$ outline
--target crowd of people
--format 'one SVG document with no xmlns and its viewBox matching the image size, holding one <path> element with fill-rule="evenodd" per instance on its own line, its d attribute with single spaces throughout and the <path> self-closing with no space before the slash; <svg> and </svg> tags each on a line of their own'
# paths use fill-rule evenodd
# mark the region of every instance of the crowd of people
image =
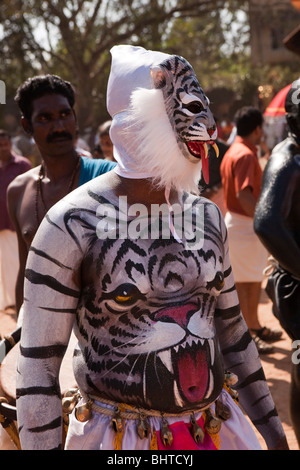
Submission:
<svg viewBox="0 0 300 470">
<path fill-rule="evenodd" d="M 293 182 L 294 194 L 289 183 L 279 186 L 283 192 L 289 188 L 289 196 L 280 198 L 283 210 L 276 211 L 277 189 L 268 187 L 271 170 L 281 179 L 281 172 L 273 169 L 273 153 L 264 170 L 257 152 L 263 138 L 263 114 L 252 105 L 239 109 L 225 137 L 217 137 L 217 127 L 206 98 L 190 65 L 182 58 L 129 46 L 119 46 L 112 49 L 112 63 L 107 95 L 107 106 L 112 119 L 100 125 L 94 149 L 89 153 L 79 140 L 74 91 L 70 83 L 55 75 L 37 76 L 28 79 L 18 88 L 15 99 L 21 111 L 21 124 L 26 140 L 36 147 L 40 160 L 38 166 L 11 150 L 21 148 L 20 139 L 13 141 L 7 132 L 0 131 L 0 197 L 1 209 L 0 236 L 0 309 L 15 306 L 22 332 L 16 395 L 21 444 L 26 449 L 111 449 L 260 449 L 257 438 L 236 402 L 237 389 L 240 403 L 271 449 L 289 449 L 258 356 L 273 352 L 273 344 L 281 339 L 283 330 L 272 330 L 257 317 L 264 270 L 270 253 L 293 279 L 299 292 L 299 230 L 296 222 L 299 218 L 299 159 L 296 155 L 300 137 L 299 109 L 292 106 L 288 110 L 291 141 L 274 150 L 276 155 L 292 155 L 293 162 L 288 176 Z M 158 239 L 138 238 L 134 240 L 110 235 L 122 232 L 120 198 L 126 197 L 127 207 L 142 206 L 150 211 L 153 205 L 167 203 L 169 239 L 165 240 L 160 230 Z M 66 442 L 62 443 L 61 396 L 58 381 L 58 372 L 73 328 L 78 341 L 74 354 L 74 370 L 79 389 L 76 393 L 76 407 L 70 411 Z M 203 231 L 203 244 L 199 250 L 192 250 L 184 232 L 177 233 L 172 206 L 183 206 L 183 202 L 193 207 L 192 232 Z M 297 366 L 293 373 L 291 401 L 297 438 L 300 443 L 300 432 L 297 415 L 300 375 Z M 106 232 L 100 232 L 101 207 L 119 210 L 117 219 L 106 219 Z M 298 330 L 288 330 L 280 307 L 277 315 L 282 326 L 293 339 L 298 339 Z M 286 235 L 286 245 L 276 245 L 280 226 Z M 283 259 L 284 246 L 294 247 L 289 257 L 293 265 Z M 183 77 L 186 82 L 185 93 L 176 91 Z M 299 310 L 299 294 L 292 306 Z M 47 407 L 41 405 L 47 394 Z M 205 170 L 208 151 L 209 170 Z M 273 216 L 271 228 L 265 227 Z M 217 159 L 215 143 L 220 151 Z M 236 136 L 230 143 L 233 130 Z"/>
</svg>

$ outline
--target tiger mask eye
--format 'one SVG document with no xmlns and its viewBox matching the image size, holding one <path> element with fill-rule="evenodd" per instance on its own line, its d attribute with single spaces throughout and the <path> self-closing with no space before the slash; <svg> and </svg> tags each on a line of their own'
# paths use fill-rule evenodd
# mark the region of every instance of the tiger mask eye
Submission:
<svg viewBox="0 0 300 470">
<path fill-rule="evenodd" d="M 198 114 L 205 109 L 204 108 L 204 107 L 200 101 L 193 101 L 187 104 L 182 104 L 182 108 L 184 108 L 188 110 L 189 111 L 194 114 Z"/>
</svg>

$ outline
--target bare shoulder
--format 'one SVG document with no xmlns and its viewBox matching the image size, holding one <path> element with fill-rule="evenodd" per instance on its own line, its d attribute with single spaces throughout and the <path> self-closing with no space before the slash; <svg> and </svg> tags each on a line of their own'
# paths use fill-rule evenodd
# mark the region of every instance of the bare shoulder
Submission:
<svg viewBox="0 0 300 470">
<path fill-rule="evenodd" d="M 92 179 L 71 192 L 69 195 L 64 198 L 63 200 L 76 202 L 84 200 L 85 196 L 90 198 L 91 197 L 107 198 L 112 197 L 116 190 L 117 181 L 113 171 L 111 171 L 104 174 L 98 176 Z"/>
<path fill-rule="evenodd" d="M 8 189 L 8 193 L 16 194 L 17 193 L 24 190 L 29 182 L 30 182 L 36 179 L 39 173 L 40 166 L 37 166 L 19 175 L 9 184 Z"/>
<path fill-rule="evenodd" d="M 39 172 L 40 166 L 28 170 L 27 172 L 26 172 L 19 175 L 15 178 L 13 180 L 9 185 L 7 189 L 7 200 L 10 212 L 16 204 L 17 204 L 24 192 L 29 183 L 35 181 L 38 176 Z"/>
</svg>

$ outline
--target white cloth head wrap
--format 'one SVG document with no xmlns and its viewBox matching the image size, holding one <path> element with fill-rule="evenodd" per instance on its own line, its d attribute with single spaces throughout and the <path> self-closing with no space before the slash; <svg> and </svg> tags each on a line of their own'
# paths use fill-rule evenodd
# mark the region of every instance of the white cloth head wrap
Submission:
<svg viewBox="0 0 300 470">
<path fill-rule="evenodd" d="M 115 46 L 111 49 L 112 61 L 107 91 L 107 108 L 112 118 L 112 123 L 110 131 L 111 139 L 114 145 L 114 157 L 118 164 L 115 170 L 120 176 L 136 179 L 152 177 L 148 172 L 144 172 L 138 157 L 137 151 L 127 142 L 123 132 L 124 125 L 124 121 L 127 117 L 130 104 L 131 95 L 133 91 L 139 88 L 144 88 L 150 90 L 154 88 L 150 71 L 151 66 L 159 64 L 171 56 L 170 55 L 159 52 L 145 50 L 145 48 L 126 45 Z"/>
<path fill-rule="evenodd" d="M 107 108 L 112 117 L 110 136 L 114 146 L 114 157 L 117 162 L 116 173 L 123 177 L 134 179 L 150 178 L 156 188 L 173 188 L 179 191 L 198 192 L 198 184 L 200 180 L 203 156 L 203 143 L 212 139 L 207 126 L 216 126 L 208 106 L 208 100 L 201 87 L 190 64 L 183 57 L 147 50 L 141 47 L 121 45 L 111 48 L 112 62 L 107 91 Z M 205 107 L 204 112 L 189 112 L 184 104 L 195 101 Z M 194 155 L 189 149 L 186 140 L 198 150 L 198 155 Z M 178 111 L 184 116 L 181 120 L 175 118 Z M 179 99 L 177 89 L 181 90 Z"/>
</svg>

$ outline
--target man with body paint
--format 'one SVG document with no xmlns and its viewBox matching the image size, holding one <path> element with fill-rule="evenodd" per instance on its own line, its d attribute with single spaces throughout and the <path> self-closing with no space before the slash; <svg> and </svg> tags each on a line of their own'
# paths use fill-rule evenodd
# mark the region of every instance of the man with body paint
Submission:
<svg viewBox="0 0 300 470">
<path fill-rule="evenodd" d="M 259 449 L 260 445 L 251 426 L 236 402 L 238 389 L 240 403 L 263 436 L 269 449 L 288 449 L 287 442 L 264 376 L 256 348 L 240 311 L 229 259 L 226 228 L 220 211 L 214 203 L 196 195 L 201 168 L 205 178 L 208 174 L 207 144 L 213 146 L 217 131 L 208 100 L 199 83 L 191 66 L 184 58 L 131 46 L 112 47 L 112 63 L 107 94 L 107 105 L 112 118 L 111 134 L 117 166 L 114 170 L 93 180 L 67 196 L 50 210 L 40 227 L 31 248 L 26 268 L 24 314 L 17 382 L 17 407 L 22 449 L 62 449 L 62 428 L 61 398 L 58 383 L 59 368 L 73 328 L 79 342 L 74 352 L 74 371 L 79 390 L 62 401 L 69 421 L 65 449 L 136 449 L 191 450 L 212 449 Z M 168 226 L 169 236 L 126 238 L 117 236 L 124 216 L 118 202 L 127 197 L 127 215 L 135 204 L 143 204 L 150 213 L 152 204 L 168 204 L 169 218 L 162 218 L 162 229 Z M 172 208 L 190 206 L 193 229 L 178 234 Z M 119 214 L 116 226 L 107 225 L 107 236 L 99 234 L 99 205 L 106 205 Z M 191 246 L 190 234 L 201 232 L 203 241 L 201 248 Z M 198 212 L 203 213 L 199 228 L 194 222 Z"/>
</svg>

